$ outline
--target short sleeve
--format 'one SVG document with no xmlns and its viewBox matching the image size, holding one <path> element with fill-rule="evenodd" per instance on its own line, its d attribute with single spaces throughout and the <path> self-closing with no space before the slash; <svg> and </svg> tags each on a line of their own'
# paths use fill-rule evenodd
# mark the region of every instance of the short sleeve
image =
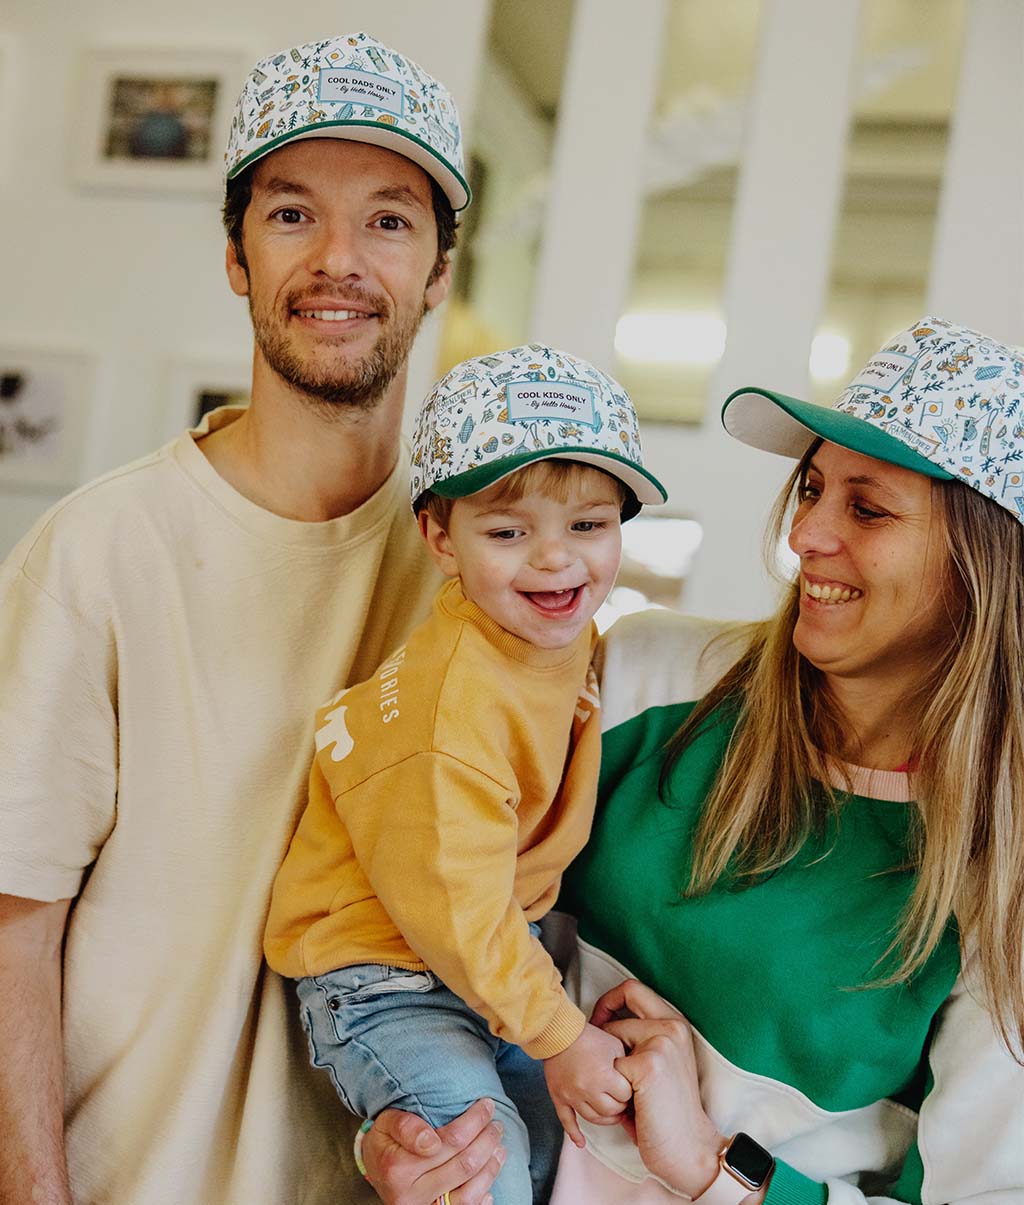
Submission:
<svg viewBox="0 0 1024 1205">
<path fill-rule="evenodd" d="M 0 892 L 46 901 L 74 897 L 80 886 L 84 869 L 92 863 L 114 824 L 116 805 L 116 680 L 113 638 L 52 596 L 17 565 L 8 562 L 0 574 L 0 784 Z"/>
</svg>

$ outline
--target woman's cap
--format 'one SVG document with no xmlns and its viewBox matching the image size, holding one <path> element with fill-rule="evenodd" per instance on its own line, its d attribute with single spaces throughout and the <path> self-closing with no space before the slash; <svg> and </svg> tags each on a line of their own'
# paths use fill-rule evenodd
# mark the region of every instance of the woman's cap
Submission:
<svg viewBox="0 0 1024 1205">
<path fill-rule="evenodd" d="M 636 515 L 642 503 L 661 504 L 668 498 L 664 487 L 644 467 L 637 414 L 622 385 L 586 361 L 541 344 L 530 344 L 464 361 L 448 372 L 435 386 L 420 408 L 413 440 L 410 489 L 413 508 L 427 489 L 446 498 L 460 498 L 479 492 L 535 460 L 554 458 L 573 460 L 597 467 L 622 481 L 632 494 L 623 509 L 623 519 Z"/>
<path fill-rule="evenodd" d="M 1024 353 L 970 329 L 930 316 L 892 339 L 870 360 L 829 409 L 759 387 L 746 387 L 731 394 L 722 410 L 723 425 L 732 436 L 751 446 L 794 458 L 801 457 L 815 437 L 934 478 L 962 481 L 1024 520 Z"/>
<path fill-rule="evenodd" d="M 459 118 L 454 101 L 446 88 L 411 60 L 364 33 L 351 33 L 290 48 L 258 62 L 248 77 L 235 108 L 225 154 L 226 180 L 231 180 L 262 157 L 292 140 L 312 138 L 339 138 L 373 144 L 397 152 L 417 164 L 438 183 L 457 212 L 469 204 L 471 194 L 465 176 Z"/>
</svg>

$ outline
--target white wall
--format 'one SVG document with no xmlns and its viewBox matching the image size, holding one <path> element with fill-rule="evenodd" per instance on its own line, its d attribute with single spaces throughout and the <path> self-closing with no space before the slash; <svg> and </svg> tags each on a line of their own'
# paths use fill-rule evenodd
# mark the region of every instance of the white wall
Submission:
<svg viewBox="0 0 1024 1205">
<path fill-rule="evenodd" d="M 442 7 L 411 2 L 369 5 L 348 0 L 308 0 L 299 8 L 270 0 L 132 0 L 6 0 L 0 10 L 0 48 L 14 76 L 2 91 L 9 97 L 0 144 L 0 276 L 5 288 L 0 314 L 0 343 L 85 350 L 97 357 L 97 388 L 78 477 L 80 481 L 148 451 L 166 437 L 170 387 L 185 360 L 246 365 L 252 342 L 245 303 L 229 292 L 223 271 L 224 243 L 216 198 L 87 193 L 74 182 L 69 162 L 69 145 L 75 131 L 75 84 L 81 50 L 96 43 L 141 47 L 222 47 L 239 52 L 245 69 L 263 55 L 317 37 L 366 28 L 386 43 L 399 47 L 448 84 L 465 117 L 469 117 L 489 6 L 479 0 L 446 0 Z M 56 494 L 0 488 L 0 555 L 4 554 Z M 423 334 L 413 362 L 409 396 L 421 396 L 432 377 L 437 320 Z"/>
</svg>

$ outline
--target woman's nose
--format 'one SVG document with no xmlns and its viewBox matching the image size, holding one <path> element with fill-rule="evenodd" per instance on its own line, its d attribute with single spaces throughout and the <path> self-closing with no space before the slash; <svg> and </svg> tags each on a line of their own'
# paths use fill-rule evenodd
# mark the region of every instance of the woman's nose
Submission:
<svg viewBox="0 0 1024 1205">
<path fill-rule="evenodd" d="M 823 499 L 811 505 L 798 508 L 789 531 L 788 542 L 792 551 L 800 557 L 814 553 L 829 555 L 838 551 L 842 543 L 839 524 L 839 517 L 832 506 Z"/>
</svg>

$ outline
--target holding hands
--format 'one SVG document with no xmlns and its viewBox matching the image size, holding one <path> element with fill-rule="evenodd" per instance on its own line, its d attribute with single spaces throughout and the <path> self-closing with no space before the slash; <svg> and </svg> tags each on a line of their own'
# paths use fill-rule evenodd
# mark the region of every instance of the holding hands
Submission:
<svg viewBox="0 0 1024 1205">
<path fill-rule="evenodd" d="M 622 1040 L 592 1023 L 588 1023 L 578 1038 L 563 1052 L 545 1060 L 544 1071 L 548 1090 L 563 1128 L 577 1147 L 585 1147 L 585 1140 L 578 1126 L 576 1114 L 595 1125 L 609 1125 L 618 1123 L 633 1092 L 630 1081 L 614 1066 L 626 1052 Z"/>
<path fill-rule="evenodd" d="M 630 1082 L 633 1108 L 619 1119 L 637 1146 L 646 1168 L 666 1183 L 695 1199 L 713 1182 L 719 1169 L 718 1154 L 726 1141 L 708 1117 L 701 1102 L 692 1030 L 683 1015 L 654 991 L 635 980 L 626 980 L 600 997 L 595 1006 L 591 1022 L 623 1045 L 625 1054 L 616 1060 L 615 1069 Z M 621 1020 L 624 1011 L 633 1015 Z"/>
</svg>

